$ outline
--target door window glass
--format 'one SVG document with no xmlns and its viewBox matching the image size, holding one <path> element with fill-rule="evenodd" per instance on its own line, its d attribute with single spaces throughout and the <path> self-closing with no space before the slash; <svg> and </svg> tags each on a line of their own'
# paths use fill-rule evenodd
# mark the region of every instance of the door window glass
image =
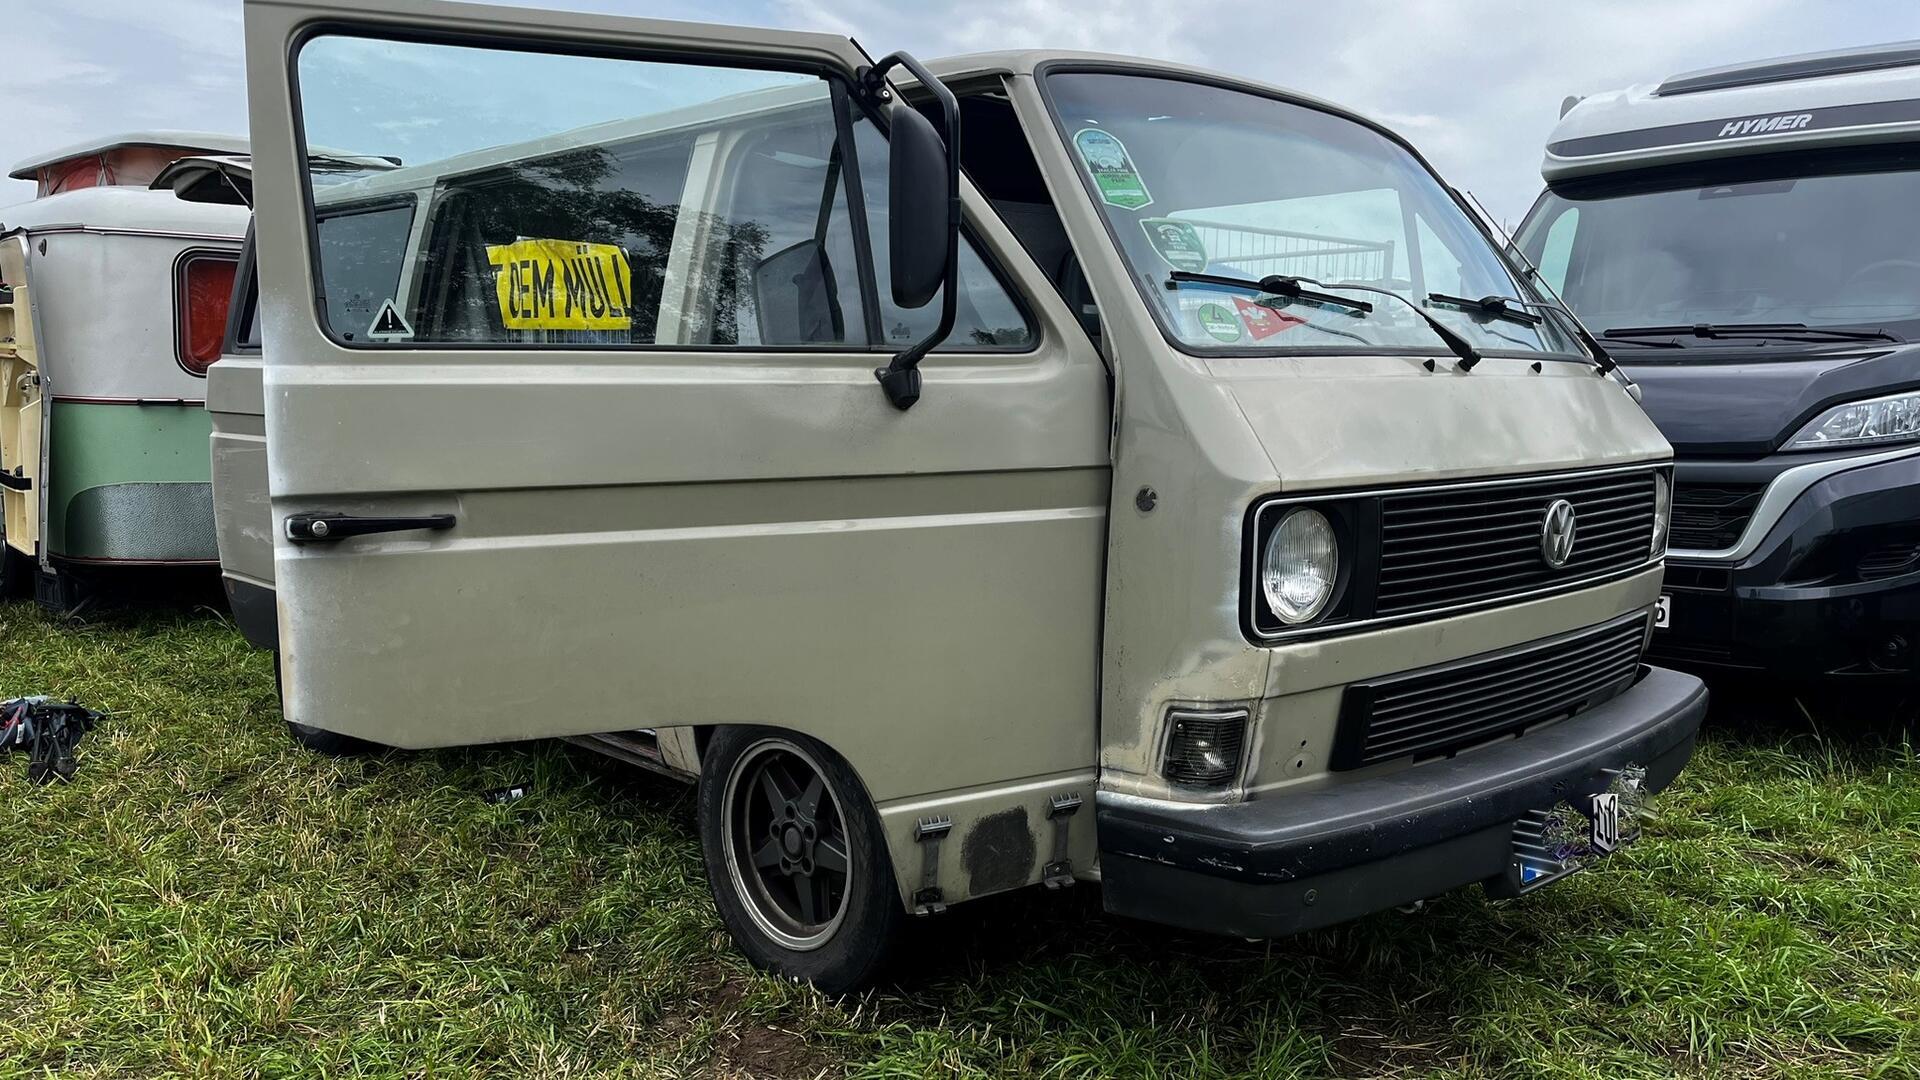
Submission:
<svg viewBox="0 0 1920 1080">
<path fill-rule="evenodd" d="M 940 300 L 910 311 L 893 304 L 887 286 L 887 143 L 836 84 L 816 75 L 324 36 L 304 46 L 298 64 L 314 188 L 326 327 L 338 341 L 407 343 L 895 349 L 924 335 L 938 320 Z M 1033 337 L 1027 318 L 969 243 L 961 256 L 959 320 L 946 349 L 1025 348 Z M 399 202 L 422 206 L 422 227 L 392 212 L 355 209 Z"/>
</svg>

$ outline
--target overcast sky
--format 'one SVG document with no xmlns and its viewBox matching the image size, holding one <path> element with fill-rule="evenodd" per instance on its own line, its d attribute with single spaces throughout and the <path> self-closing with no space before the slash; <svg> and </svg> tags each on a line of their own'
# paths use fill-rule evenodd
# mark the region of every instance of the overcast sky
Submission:
<svg viewBox="0 0 1920 1080">
<path fill-rule="evenodd" d="M 1450 0 L 1345 0 L 1250 3 L 1243 0 L 581 0 L 550 0 L 537 6 L 850 32 L 875 53 L 906 47 L 922 57 L 1001 48 L 1054 47 L 1152 55 L 1307 91 L 1372 115 L 1406 134 L 1453 183 L 1475 191 L 1499 217 L 1515 222 L 1537 192 L 1540 151 L 1563 97 L 1661 78 L 1675 71 L 1803 51 L 1920 37 L 1920 0 Z M 125 129 L 182 128 L 246 134 L 240 0 L 0 0 L 8 48 L 0 67 L 0 100 L 11 121 L 0 129 L 0 162 L 8 166 L 48 148 Z M 32 196 L 27 184 L 0 179 L 0 205 Z"/>
</svg>

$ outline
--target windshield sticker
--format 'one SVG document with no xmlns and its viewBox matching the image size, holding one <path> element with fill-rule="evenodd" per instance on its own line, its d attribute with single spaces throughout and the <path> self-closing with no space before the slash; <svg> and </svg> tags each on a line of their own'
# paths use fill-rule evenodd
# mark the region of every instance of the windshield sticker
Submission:
<svg viewBox="0 0 1920 1080">
<path fill-rule="evenodd" d="M 1208 256 L 1203 242 L 1196 228 L 1188 222 L 1167 218 L 1141 219 L 1140 223 L 1156 253 L 1174 269 L 1191 272 L 1203 272 L 1208 264 Z"/>
<path fill-rule="evenodd" d="M 414 335 L 414 331 L 399 311 L 394 300 L 388 297 L 382 304 L 369 327 L 366 337 L 378 341 L 399 341 L 411 339 Z"/>
<path fill-rule="evenodd" d="M 1241 320 L 1229 309 L 1219 304 L 1209 303 L 1200 306 L 1195 313 L 1198 322 L 1203 331 L 1216 340 L 1225 343 L 1234 343 L 1240 341 L 1243 335 Z"/>
<path fill-rule="evenodd" d="M 560 240 L 523 238 L 504 245 L 487 245 L 487 258 L 496 271 L 496 295 L 502 323 L 507 330 L 630 330 L 631 270 L 625 251 L 617 245 Z"/>
<path fill-rule="evenodd" d="M 1307 320 L 1240 297 L 1234 297 L 1233 302 L 1241 320 L 1254 340 L 1262 340 L 1298 326 L 1306 324 Z"/>
<path fill-rule="evenodd" d="M 1153 200 L 1124 145 L 1109 132 L 1095 128 L 1085 128 L 1074 135 L 1073 143 L 1088 171 L 1103 202 L 1122 209 L 1137 210 L 1151 204 Z"/>
</svg>

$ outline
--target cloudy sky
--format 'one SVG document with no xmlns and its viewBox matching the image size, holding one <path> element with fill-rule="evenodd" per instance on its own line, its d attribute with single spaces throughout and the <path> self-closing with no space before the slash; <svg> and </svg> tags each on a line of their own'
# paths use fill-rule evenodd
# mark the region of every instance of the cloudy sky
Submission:
<svg viewBox="0 0 1920 1080">
<path fill-rule="evenodd" d="M 1354 0 L 1252 3 L 1232 0 L 534 0 L 540 6 L 848 32 L 876 53 L 906 47 L 922 57 L 995 48 L 1043 46 L 1147 55 L 1200 65 L 1317 94 L 1380 118 L 1411 138 L 1452 181 L 1476 192 L 1499 217 L 1516 221 L 1537 191 L 1539 151 L 1563 97 L 1661 78 L 1675 71 L 1794 52 L 1920 37 L 1920 0 Z M 246 133 L 239 0 L 0 0 L 9 48 L 0 69 L 0 102 L 15 121 L 0 129 L 0 163 L 10 165 L 41 150 L 119 130 L 163 127 Z M 31 196 L 28 184 L 0 179 L 0 204 Z"/>
</svg>

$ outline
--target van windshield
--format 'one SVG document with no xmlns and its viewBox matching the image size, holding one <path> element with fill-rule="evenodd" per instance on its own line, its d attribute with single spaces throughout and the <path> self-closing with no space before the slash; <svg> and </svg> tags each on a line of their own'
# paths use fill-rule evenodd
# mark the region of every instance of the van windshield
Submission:
<svg viewBox="0 0 1920 1080">
<path fill-rule="evenodd" d="M 1719 163 L 1690 170 L 1586 182 L 1545 193 L 1521 229 L 1520 244 L 1545 277 L 1597 336 L 1618 331 L 1621 343 L 1687 347 L 1766 346 L 1835 338 L 1837 330 L 1873 331 L 1909 341 L 1920 336 L 1920 232 L 1912 223 L 1920 198 L 1920 155 L 1809 154 Z M 1701 324 L 1733 327 L 1731 334 L 1659 333 Z M 1636 347 L 1633 359 L 1668 359 L 1672 354 Z"/>
<path fill-rule="evenodd" d="M 1338 282 L 1388 289 L 1409 299 L 1485 353 L 1581 353 L 1555 319 L 1496 317 L 1427 299 L 1433 294 L 1476 299 L 1492 295 L 1537 301 L 1430 171 L 1400 144 L 1363 124 L 1322 110 L 1242 91 L 1162 76 L 1061 71 L 1046 78 L 1047 91 L 1062 134 L 1133 275 L 1168 336 L 1187 351 L 1432 352 L 1445 348 L 1430 325 L 1408 306 L 1365 292 L 1340 293 Z M 1313 279 L 1315 289 L 1372 302 L 1372 312 L 1216 282 L 1181 280 L 1178 272 L 1255 281 L 1274 275 Z"/>
</svg>

